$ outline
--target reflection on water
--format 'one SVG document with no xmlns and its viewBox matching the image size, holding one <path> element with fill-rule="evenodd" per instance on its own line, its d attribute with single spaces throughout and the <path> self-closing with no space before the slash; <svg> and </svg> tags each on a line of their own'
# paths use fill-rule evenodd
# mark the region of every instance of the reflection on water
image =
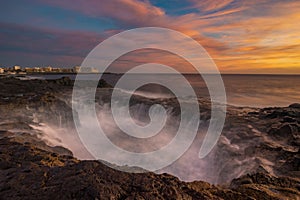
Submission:
<svg viewBox="0 0 300 200">
<path fill-rule="evenodd" d="M 260 107 L 273 106 L 286 106 L 292 103 L 296 102 L 300 102 L 300 76 L 284 75 L 224 75 L 223 78 L 226 88 L 227 92 L 228 102 L 231 104 L 246 106 Z"/>
<path fill-rule="evenodd" d="M 222 75 L 227 95 L 227 100 L 228 104 L 243 106 L 259 107 L 274 106 L 286 106 L 292 103 L 300 102 L 300 75 Z M 200 97 L 209 97 L 205 82 L 203 80 L 200 75 L 185 75 L 186 79 L 191 83 L 196 93 Z M 175 84 L 179 87 L 183 87 L 180 84 L 178 75 L 166 74 L 153 74 L 148 76 L 156 76 L 158 80 L 170 81 L 173 84 Z M 104 74 L 103 78 L 111 84 L 114 85 L 122 75 L 112 74 Z M 151 87 L 147 87 L 148 92 L 161 94 L 166 92 L 165 88 L 156 86 Z M 41 76 L 47 79 L 55 79 L 64 76 L 68 76 L 73 79 L 77 76 L 71 75 L 59 74 L 61 75 L 34 75 L 37 76 Z M 87 74 L 83 77 L 88 80 L 100 75 L 92 74 Z M 140 79 L 145 77 L 145 75 L 132 74 L 132 79 Z M 211 77 L 215 75 L 207 75 Z"/>
</svg>

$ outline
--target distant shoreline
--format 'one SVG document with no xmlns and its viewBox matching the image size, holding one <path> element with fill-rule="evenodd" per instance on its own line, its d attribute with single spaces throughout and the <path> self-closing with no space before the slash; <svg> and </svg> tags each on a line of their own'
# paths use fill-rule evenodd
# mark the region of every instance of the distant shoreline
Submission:
<svg viewBox="0 0 300 200">
<path fill-rule="evenodd" d="M 115 73 L 111 72 L 97 73 L 77 73 L 69 72 L 71 73 L 65 72 L 30 72 L 32 73 L 17 74 L 19 73 L 14 74 L 10 74 L 4 73 L 0 74 L 0 76 L 18 76 L 37 75 L 94 75 L 92 74 L 98 75 L 102 74 L 115 75 L 125 75 L 123 74 L 137 75 L 141 74 L 146 75 L 146 74 L 153 75 L 175 75 L 177 74 L 167 73 Z M 300 76 L 300 74 L 230 74 L 224 73 L 226 74 L 219 74 L 222 76 Z M 181 73 L 181 75 L 199 75 L 201 74 L 193 73 Z M 217 74 L 203 73 L 202 75 L 219 75 Z"/>
</svg>

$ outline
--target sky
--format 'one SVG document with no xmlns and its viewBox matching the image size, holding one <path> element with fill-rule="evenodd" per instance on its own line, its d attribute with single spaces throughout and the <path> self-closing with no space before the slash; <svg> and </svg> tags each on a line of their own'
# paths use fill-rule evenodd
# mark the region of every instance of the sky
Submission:
<svg viewBox="0 0 300 200">
<path fill-rule="evenodd" d="M 61 67 L 72 67 L 76 65 L 80 65 L 89 52 L 102 41 L 117 33 L 134 28 L 145 27 L 163 27 L 179 31 L 191 37 L 204 47 L 216 64 L 221 73 L 264 74 L 300 74 L 300 0 L 294 0 L 162 0 L 29 0 L 23 1 L 11 0 L 1 2 L 0 15 L 0 66 L 9 67 L 16 65 L 24 67 L 46 66 Z M 167 52 L 162 52 L 151 50 L 143 50 L 122 56 L 112 67 L 118 70 L 127 69 L 130 61 L 137 64 L 149 61 L 154 58 L 156 62 L 171 65 L 180 65 L 183 70 L 190 73 L 190 67 L 187 62 Z"/>
</svg>

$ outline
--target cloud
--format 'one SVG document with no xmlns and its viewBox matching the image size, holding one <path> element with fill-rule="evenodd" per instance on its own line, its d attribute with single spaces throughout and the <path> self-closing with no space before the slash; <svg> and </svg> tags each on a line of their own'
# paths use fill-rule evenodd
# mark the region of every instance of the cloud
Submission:
<svg viewBox="0 0 300 200">
<path fill-rule="evenodd" d="M 165 15 L 165 12 L 161 8 L 151 5 L 148 1 L 130 0 L 100 0 L 88 0 L 90 1 L 82 0 L 41 0 L 40 2 L 53 6 L 59 7 L 67 10 L 71 10 L 79 12 L 89 16 L 98 18 L 101 17 L 108 17 L 117 21 L 120 22 L 119 25 L 127 25 L 139 26 L 141 25 L 155 23 L 160 17 Z"/>
<path fill-rule="evenodd" d="M 9 63 L 17 61 L 23 57 L 22 60 L 27 56 L 29 61 L 31 57 L 33 60 L 35 54 L 37 58 L 47 57 L 53 62 L 58 61 L 57 65 L 69 63 L 69 65 L 80 63 L 93 47 L 102 41 L 104 37 L 102 35 L 91 32 L 73 31 L 67 31 L 37 28 L 14 24 L 0 23 L 1 31 L 0 29 L 1 47 L 0 52 L 1 54 L 0 63 Z M 61 59 L 68 57 L 73 59 L 69 59 Z M 8 55 L 11 61 L 8 61 Z M 11 58 L 13 54 L 15 58 Z M 40 59 L 39 62 L 44 63 Z M 71 60 L 76 61 L 75 63 Z"/>
<path fill-rule="evenodd" d="M 112 63 L 109 69 L 109 71 L 118 72 L 116 73 L 125 72 L 134 67 L 142 64 L 151 63 L 157 63 L 172 67 L 173 68 L 179 71 L 184 73 L 187 72 L 189 73 L 197 71 L 194 68 L 189 62 L 182 58 L 170 52 L 154 49 L 140 49 L 142 50 L 138 50 L 131 52 L 130 52 L 120 57 Z M 185 48 L 184 46 L 181 48 Z"/>
<path fill-rule="evenodd" d="M 226 48 L 222 42 L 204 36 L 198 31 L 194 29 L 196 27 L 190 25 L 194 16 L 192 14 L 176 17 L 167 16 L 163 10 L 150 4 L 148 1 L 126 0 L 110 1 L 106 0 L 98 1 L 90 1 L 88 2 L 81 0 L 70 1 L 66 0 L 62 1 L 54 0 L 42 0 L 41 2 L 47 5 L 63 8 L 63 9 L 76 11 L 86 15 L 95 17 L 100 19 L 102 17 L 109 17 L 115 20 L 117 24 L 122 24 L 118 30 L 106 30 L 102 35 L 108 36 L 121 31 L 122 29 L 144 26 L 157 26 L 175 29 L 193 37 L 208 49 L 211 53 Z M 99 34 L 83 31 L 64 31 L 60 30 L 44 29 L 26 26 L 4 24 L 6 25 L 1 25 L 5 31 L 7 28 L 12 34 L 4 34 L 3 37 L 7 42 L 2 45 L 10 48 L 6 50 L 18 52 L 24 51 L 39 54 L 50 55 L 59 57 L 66 56 L 72 56 L 83 57 L 94 47 L 103 40 Z M 14 37 L 19 39 L 13 40 Z"/>
<path fill-rule="evenodd" d="M 214 11 L 222 9 L 227 6 L 231 4 L 235 0 L 220 0 L 208 1 L 190 0 L 194 5 L 194 7 L 198 9 L 203 12 L 207 12 Z"/>
<path fill-rule="evenodd" d="M 198 14 L 198 18 L 194 15 L 194 23 L 190 23 L 190 28 L 194 30 L 200 30 L 204 36 L 212 38 L 216 41 L 222 42 L 227 48 L 214 48 L 214 50 L 208 49 L 220 69 L 224 72 L 247 73 L 269 73 L 274 69 L 274 73 L 300 73 L 300 55 L 299 51 L 300 37 L 300 28 L 298 24 L 300 17 L 300 2 L 294 0 L 284 1 L 286 2 L 271 0 L 263 0 L 261 1 L 248 1 L 240 5 L 240 7 L 226 6 L 219 10 L 205 15 Z M 234 8 L 241 11 L 226 13 Z M 211 10 L 214 8 L 212 6 L 208 6 Z M 201 23 L 204 19 L 206 23 Z M 229 4 L 234 4 L 234 1 Z"/>
</svg>

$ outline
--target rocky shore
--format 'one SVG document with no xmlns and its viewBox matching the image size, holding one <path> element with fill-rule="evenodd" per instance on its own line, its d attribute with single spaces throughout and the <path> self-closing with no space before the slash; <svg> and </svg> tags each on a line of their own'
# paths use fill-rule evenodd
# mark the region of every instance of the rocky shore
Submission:
<svg viewBox="0 0 300 200">
<path fill-rule="evenodd" d="M 137 174 L 117 171 L 98 161 L 86 161 L 75 158 L 72 151 L 60 145 L 52 145 L 43 139 L 43 132 L 34 128 L 42 123 L 73 128 L 73 120 L 78 120 L 72 114 L 70 95 L 72 91 L 73 81 L 67 78 L 55 80 L 21 80 L 14 78 L 1 77 L 0 83 L 0 199 L 300 199 L 300 104 L 295 103 L 287 107 L 257 108 L 251 108 L 228 106 L 226 122 L 220 140 L 209 157 L 210 161 L 210 169 L 206 171 L 209 183 L 200 180 L 190 182 L 182 181 L 177 177 L 167 174 L 157 174 L 148 172 Z M 151 105 L 155 103 L 160 103 L 167 107 L 172 107 L 174 115 L 178 114 L 178 102 L 174 99 L 152 99 L 136 96 L 133 100 L 132 105 L 140 104 Z M 210 116 L 210 104 L 205 100 L 199 99 L 203 129 L 207 128 Z M 98 84 L 102 99 L 97 100 L 100 105 L 108 102 L 111 94 L 110 85 L 102 81 Z M 183 161 L 189 165 L 193 165 L 197 160 L 189 160 L 183 157 Z"/>
<path fill-rule="evenodd" d="M 0 191 L 1 199 L 237 199 L 295 199 L 299 198 L 300 183 L 299 179 L 287 177 L 276 177 L 263 173 L 257 173 L 243 176 L 232 181 L 230 185 L 226 186 L 216 186 L 202 181 L 184 182 L 173 176 L 166 174 L 142 173 L 141 174 L 121 172 L 108 167 L 100 162 L 96 161 L 80 161 L 72 157 L 67 150 L 52 148 L 40 142 L 36 143 L 36 139 L 28 137 L 22 139 L 17 137 L 10 137 L 10 133 L 1 131 L 0 144 Z"/>
</svg>

